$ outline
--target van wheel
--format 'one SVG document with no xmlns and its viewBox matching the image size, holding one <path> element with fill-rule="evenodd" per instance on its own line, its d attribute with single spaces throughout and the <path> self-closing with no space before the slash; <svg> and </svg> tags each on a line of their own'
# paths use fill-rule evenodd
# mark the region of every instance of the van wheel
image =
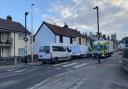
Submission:
<svg viewBox="0 0 128 89">
<path fill-rule="evenodd" d="M 54 64 L 58 63 L 58 58 L 56 57 L 57 58 L 53 58 L 53 62 Z"/>
<path fill-rule="evenodd" d="M 46 63 L 42 61 L 42 65 Z"/>
<path fill-rule="evenodd" d="M 69 60 L 72 61 L 73 59 L 73 57 L 71 55 Z"/>
</svg>

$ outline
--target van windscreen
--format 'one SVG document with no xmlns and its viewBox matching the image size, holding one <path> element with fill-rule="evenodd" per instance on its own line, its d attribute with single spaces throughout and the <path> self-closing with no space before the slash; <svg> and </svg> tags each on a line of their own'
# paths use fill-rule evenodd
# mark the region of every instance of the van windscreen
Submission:
<svg viewBox="0 0 128 89">
<path fill-rule="evenodd" d="M 48 46 L 44 46 L 40 47 L 40 48 L 39 52 L 43 52 L 48 53 L 50 52 L 50 47 Z"/>
</svg>

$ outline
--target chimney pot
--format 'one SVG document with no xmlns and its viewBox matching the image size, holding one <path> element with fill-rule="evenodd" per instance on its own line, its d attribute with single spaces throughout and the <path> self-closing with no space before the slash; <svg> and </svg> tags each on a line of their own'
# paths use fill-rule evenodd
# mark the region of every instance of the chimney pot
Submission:
<svg viewBox="0 0 128 89">
<path fill-rule="evenodd" d="M 11 16 L 7 16 L 7 21 L 12 21 L 12 17 Z"/>
<path fill-rule="evenodd" d="M 68 26 L 65 22 L 64 27 L 67 28 L 68 28 Z"/>
</svg>

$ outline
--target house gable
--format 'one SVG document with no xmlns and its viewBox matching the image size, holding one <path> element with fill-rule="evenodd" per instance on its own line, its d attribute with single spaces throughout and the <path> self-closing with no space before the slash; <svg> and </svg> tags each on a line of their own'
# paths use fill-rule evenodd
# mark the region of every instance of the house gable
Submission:
<svg viewBox="0 0 128 89">
<path fill-rule="evenodd" d="M 40 46 L 46 45 L 51 43 L 55 43 L 55 38 L 56 40 L 55 35 L 47 26 L 48 25 L 42 24 L 42 25 L 38 31 L 38 32 L 35 36 L 34 49 L 34 53 L 37 54 L 39 50 Z"/>
</svg>

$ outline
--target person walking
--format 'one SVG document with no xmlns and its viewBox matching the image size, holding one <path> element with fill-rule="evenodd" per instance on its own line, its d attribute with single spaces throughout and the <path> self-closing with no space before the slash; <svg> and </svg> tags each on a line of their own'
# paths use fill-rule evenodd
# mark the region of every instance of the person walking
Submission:
<svg viewBox="0 0 128 89">
<path fill-rule="evenodd" d="M 25 57 L 25 63 L 27 66 L 28 61 L 27 58 L 27 54 Z"/>
</svg>

